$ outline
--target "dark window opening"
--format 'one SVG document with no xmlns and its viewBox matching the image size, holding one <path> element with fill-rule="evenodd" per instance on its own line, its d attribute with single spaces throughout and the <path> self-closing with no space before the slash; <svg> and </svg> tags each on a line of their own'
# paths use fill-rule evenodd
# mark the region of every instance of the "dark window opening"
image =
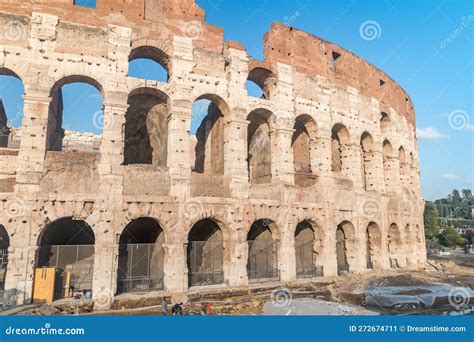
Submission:
<svg viewBox="0 0 474 342">
<path fill-rule="evenodd" d="M 334 51 L 332 53 L 332 67 L 333 71 L 336 71 L 336 60 L 342 55 Z"/>
</svg>

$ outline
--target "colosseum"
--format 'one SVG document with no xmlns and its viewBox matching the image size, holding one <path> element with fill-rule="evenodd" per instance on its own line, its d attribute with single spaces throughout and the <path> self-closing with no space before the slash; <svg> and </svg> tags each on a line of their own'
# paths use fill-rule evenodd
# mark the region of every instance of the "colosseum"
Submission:
<svg viewBox="0 0 474 342">
<path fill-rule="evenodd" d="M 106 306 L 118 295 L 151 291 L 182 298 L 194 292 L 249 288 L 266 284 L 287 284 L 392 269 L 418 269 L 425 266 L 426 258 L 414 107 L 407 93 L 389 76 L 348 50 L 283 23 L 274 23 L 263 38 L 264 61 L 253 59 L 239 42 L 224 40 L 223 29 L 206 23 L 204 11 L 192 0 L 98 0 L 95 9 L 75 5 L 73 0 L 0 0 L 0 49 L 0 74 L 21 80 L 24 90 L 21 128 L 8 127 L 3 104 L 0 109 L 1 140 L 0 197 L 1 284 L 7 297 L 24 304 L 33 300 L 41 279 L 53 268 L 53 299 L 66 296 L 66 288 L 87 293 Z M 89 84 L 101 92 L 103 109 L 102 135 L 86 138 L 81 134 L 64 132 L 62 87 L 78 82 Z M 140 58 L 157 62 L 167 71 L 167 83 L 128 76 L 129 63 Z M 190 133 L 194 102 L 204 100 L 210 103 L 195 135 Z M 249 96 L 245 85 L 250 80 L 263 91 L 260 97 Z M 82 148 L 64 148 L 72 133 Z"/>
</svg>

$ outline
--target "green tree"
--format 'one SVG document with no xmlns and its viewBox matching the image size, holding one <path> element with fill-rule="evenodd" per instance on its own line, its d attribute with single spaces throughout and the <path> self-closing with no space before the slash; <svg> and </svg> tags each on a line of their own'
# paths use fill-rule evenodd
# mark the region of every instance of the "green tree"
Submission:
<svg viewBox="0 0 474 342">
<path fill-rule="evenodd" d="M 426 239 L 431 240 L 436 239 L 439 233 L 439 225 L 438 210 L 436 205 L 432 202 L 427 201 L 425 204 L 424 215 L 424 219 L 425 233 Z"/>
<path fill-rule="evenodd" d="M 463 246 L 467 244 L 467 241 L 456 229 L 452 228 L 447 228 L 438 234 L 438 239 L 441 245 L 448 247 L 454 247 Z"/>
</svg>

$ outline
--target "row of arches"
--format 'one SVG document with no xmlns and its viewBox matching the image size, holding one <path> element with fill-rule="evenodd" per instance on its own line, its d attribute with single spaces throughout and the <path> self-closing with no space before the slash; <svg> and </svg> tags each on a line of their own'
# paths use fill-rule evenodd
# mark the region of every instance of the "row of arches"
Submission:
<svg viewBox="0 0 474 342">
<path fill-rule="evenodd" d="M 56 280 L 56 299 L 64 296 L 64 290 L 67 286 L 75 291 L 84 291 L 92 289 L 94 264 L 95 236 L 92 228 L 84 220 L 77 220 L 71 217 L 65 217 L 49 223 L 45 228 L 38 241 L 39 246 L 36 261 L 36 267 L 56 267 L 59 271 Z M 163 290 L 165 286 L 165 262 L 167 255 L 166 245 L 168 241 L 167 234 L 158 221 L 150 217 L 141 217 L 131 221 L 122 231 L 117 241 L 118 247 L 117 276 L 117 293 L 141 291 Z M 361 246 L 354 225 L 348 221 L 342 221 L 335 229 L 324 230 L 312 220 L 306 219 L 297 224 L 293 233 L 294 243 L 294 269 L 297 278 L 310 278 L 326 275 L 324 267 L 333 259 L 337 264 L 337 274 L 342 275 L 361 269 L 359 259 Z M 226 283 L 229 262 L 233 263 L 229 255 L 229 239 L 220 222 L 211 218 L 207 218 L 196 222 L 189 231 L 185 245 L 188 287 L 218 285 Z M 281 232 L 277 224 L 272 219 L 257 219 L 250 227 L 246 236 L 247 252 L 246 272 L 249 283 L 279 281 L 280 277 Z M 422 233 L 418 224 L 414 232 L 408 224 L 403 233 L 394 222 L 390 225 L 384 238 L 382 230 L 376 222 L 370 222 L 365 231 L 365 269 L 383 269 L 387 264 L 392 268 L 402 268 L 408 265 L 410 256 L 403 252 L 404 246 L 415 234 L 418 242 L 422 241 Z M 7 231 L 0 225 L 0 234 L 1 250 L 7 250 L 9 243 Z M 333 247 L 327 245 L 327 241 L 333 241 Z"/>
</svg>

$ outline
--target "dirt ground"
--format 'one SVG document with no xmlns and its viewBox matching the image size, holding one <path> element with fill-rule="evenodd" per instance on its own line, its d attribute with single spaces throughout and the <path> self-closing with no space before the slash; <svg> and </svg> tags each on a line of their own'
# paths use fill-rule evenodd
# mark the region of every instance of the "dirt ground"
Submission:
<svg viewBox="0 0 474 342">
<path fill-rule="evenodd" d="M 183 307 L 185 314 L 194 315 L 199 315 L 203 304 L 211 303 L 215 313 L 219 315 L 254 315 L 261 314 L 263 305 L 274 298 L 276 290 L 285 289 L 292 298 L 312 298 L 344 304 L 349 304 L 364 307 L 366 298 L 365 290 L 377 288 L 378 286 L 389 287 L 397 286 L 410 287 L 438 284 L 449 284 L 457 287 L 474 288 L 474 255 L 454 254 L 450 256 L 430 256 L 427 267 L 423 270 L 414 272 L 402 271 L 388 271 L 329 278 L 325 278 L 320 281 L 304 282 L 296 284 L 281 284 L 270 286 L 255 286 L 244 289 L 228 289 L 190 295 L 189 300 Z M 59 301 L 49 305 L 42 305 L 29 307 L 14 313 L 21 315 L 147 315 L 161 315 L 161 306 L 162 296 L 150 294 L 119 296 L 114 300 L 111 310 L 101 312 L 93 311 L 93 303 L 89 301 Z M 372 308 L 383 314 L 447 314 L 444 303 L 437 303 L 436 307 L 427 309 L 412 305 L 405 307 L 396 307 L 388 309 Z M 411 288 L 398 294 L 416 295 L 422 294 L 424 290 Z"/>
</svg>

